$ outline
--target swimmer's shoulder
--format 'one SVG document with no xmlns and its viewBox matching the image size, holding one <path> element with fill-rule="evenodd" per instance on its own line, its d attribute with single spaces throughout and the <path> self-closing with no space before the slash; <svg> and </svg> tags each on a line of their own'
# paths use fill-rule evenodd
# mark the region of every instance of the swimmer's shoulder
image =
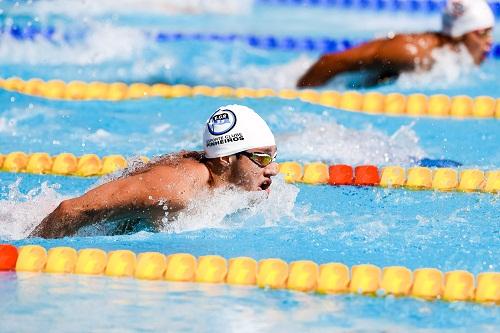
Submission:
<svg viewBox="0 0 500 333">
<path fill-rule="evenodd" d="M 199 152 L 181 152 L 175 154 L 163 156 L 149 166 L 149 172 L 153 173 L 169 178 L 173 177 L 176 178 L 177 182 L 186 182 L 193 186 L 202 185 L 208 183 L 210 176 L 208 169 L 203 162 L 203 155 Z"/>
<path fill-rule="evenodd" d="M 427 32 L 425 33 L 403 34 L 399 34 L 392 36 L 390 36 L 379 44 L 376 56 L 382 59 L 390 59 L 395 63 L 399 62 L 403 67 L 407 66 L 409 67 L 413 66 L 415 58 L 423 58 L 430 57 L 432 50 L 441 45 L 440 43 L 441 39 L 438 33 Z"/>
<path fill-rule="evenodd" d="M 417 47 L 426 49 L 428 48 L 432 48 L 441 46 L 445 40 L 444 36 L 438 32 L 422 32 L 424 33 L 401 34 L 395 35 L 393 39 L 396 43 L 413 44 Z"/>
</svg>

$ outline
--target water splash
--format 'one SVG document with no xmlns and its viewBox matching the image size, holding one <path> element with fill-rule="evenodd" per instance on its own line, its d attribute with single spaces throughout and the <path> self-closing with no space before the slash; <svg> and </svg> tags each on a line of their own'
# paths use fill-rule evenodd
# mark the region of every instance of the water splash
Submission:
<svg viewBox="0 0 500 333">
<path fill-rule="evenodd" d="M 256 88 L 269 87 L 275 89 L 295 88 L 296 83 L 301 76 L 313 63 L 313 59 L 305 55 L 302 55 L 292 61 L 282 64 L 251 65 L 245 64 L 243 59 L 237 55 L 238 51 L 236 53 L 228 63 L 225 58 L 223 61 L 218 54 L 207 53 L 210 61 L 205 60 L 203 65 L 198 66 L 195 74 L 201 82 L 213 82 L 213 84 L 220 85 L 240 86 Z M 250 52 L 256 52 L 254 49 Z"/>
<path fill-rule="evenodd" d="M 297 113 L 289 112 L 286 117 L 280 117 L 281 121 L 286 118 L 284 128 L 276 136 L 280 154 L 280 158 L 308 161 L 322 161 L 332 163 L 363 164 L 367 163 L 380 165 L 389 164 L 408 164 L 426 155 L 424 150 L 419 145 L 419 138 L 412 128 L 413 124 L 403 126 L 390 136 L 383 133 L 371 127 L 361 130 L 350 129 L 338 123 L 328 115 L 320 115 L 305 113 Z M 272 123 L 276 121 L 271 118 Z"/>
<path fill-rule="evenodd" d="M 6 117 L 0 117 L 0 133 L 5 134 L 12 134 L 16 132 L 16 125 L 17 121 L 15 119 L 11 119 Z"/>
<path fill-rule="evenodd" d="M 285 183 L 282 176 L 277 176 L 272 186 L 272 190 L 268 197 L 265 192 L 247 192 L 235 189 L 226 189 L 218 190 L 199 200 L 194 201 L 183 211 L 175 216 L 170 216 L 165 212 L 163 232 L 171 232 L 178 233 L 208 228 L 234 228 L 248 225 L 265 227 L 274 225 L 283 219 L 303 222 L 316 219 L 314 214 L 310 214 L 307 208 L 295 210 L 295 203 L 299 190 L 296 186 Z M 5 199 L 0 201 L 0 239 L 7 240 L 15 240 L 25 238 L 31 233 L 44 217 L 54 210 L 61 201 L 67 198 L 58 193 L 59 185 L 49 186 L 46 181 L 39 187 L 35 187 L 26 194 L 21 193 L 19 188 L 22 179 L 18 178 L 14 183 L 8 185 L 8 192 Z M 103 222 L 98 225 L 83 228 L 77 235 L 84 236 L 94 236 L 114 233 L 110 228 L 117 227 L 114 223 Z M 124 173 L 117 173 L 103 178 L 90 187 L 93 188 L 117 178 Z"/>
<path fill-rule="evenodd" d="M 470 85 L 471 79 L 463 79 L 471 76 L 474 74 L 480 74 L 480 72 L 474 64 L 472 57 L 463 44 L 456 52 L 447 47 L 440 48 L 433 50 L 432 55 L 433 59 L 435 59 L 435 63 L 429 71 L 422 70 L 418 70 L 411 72 L 402 73 L 397 80 L 397 86 L 404 89 L 415 89 L 422 88 L 445 89 L 451 86 L 457 87 Z"/>
<path fill-rule="evenodd" d="M 123 27 L 119 27 L 108 24 L 95 24 L 84 39 L 76 43 L 68 43 L 64 42 L 64 36 L 56 34 L 51 41 L 41 37 L 32 42 L 20 41 L 7 34 L 2 35 L 0 41 L 0 60 L 2 64 L 45 65 L 92 65 L 99 64 L 109 61 L 131 60 L 135 57 L 140 58 L 141 53 L 147 45 L 147 37 L 139 30 L 133 28 Z"/>
<path fill-rule="evenodd" d="M 164 231 L 177 233 L 207 228 L 230 228 L 241 227 L 250 225 L 266 227 L 275 225 L 282 219 L 303 221 L 310 218 L 294 209 L 296 200 L 299 190 L 296 186 L 285 183 L 281 175 L 274 179 L 269 196 L 264 192 L 247 192 L 236 189 L 221 189 L 199 200 L 194 201 L 171 222 L 167 214 L 164 220 Z"/>
<path fill-rule="evenodd" d="M 249 12 L 253 4 L 253 0 L 213 0 L 209 1 L 197 0 L 185 0 L 181 1 L 175 0 L 117 0 L 85 1 L 59 0 L 53 1 L 37 1 L 31 6 L 33 11 L 42 16 L 47 16 L 56 14 L 60 14 L 76 18 L 109 14 L 125 14 L 129 13 L 142 14 L 164 15 L 187 14 L 201 14 L 205 13 L 222 14 L 240 14 Z"/>
<path fill-rule="evenodd" d="M 59 185 L 53 185 L 49 186 L 47 182 L 43 182 L 39 187 L 35 187 L 25 194 L 20 191 L 21 178 L 17 178 L 15 182 L 8 185 L 8 191 L 6 199 L 0 200 L 0 239 L 7 240 L 15 240 L 24 238 L 28 236 L 40 222 L 41 220 L 57 207 L 57 206 L 65 197 L 58 193 Z"/>
</svg>

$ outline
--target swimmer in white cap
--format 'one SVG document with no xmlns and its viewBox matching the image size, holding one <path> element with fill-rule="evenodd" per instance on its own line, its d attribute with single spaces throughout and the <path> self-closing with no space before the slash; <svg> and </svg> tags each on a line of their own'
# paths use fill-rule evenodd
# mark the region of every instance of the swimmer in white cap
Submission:
<svg viewBox="0 0 500 333">
<path fill-rule="evenodd" d="M 190 202 L 218 188 L 237 188 L 248 191 L 264 191 L 269 193 L 269 188 L 272 182 L 271 177 L 278 174 L 278 165 L 275 161 L 277 152 L 274 136 L 265 121 L 252 109 L 239 105 L 229 105 L 220 108 L 208 119 L 203 136 L 204 152 L 182 152 L 165 156 L 138 169 L 130 171 L 123 176 L 89 191 L 82 196 L 64 201 L 35 228 L 30 237 L 56 238 L 73 235 L 82 227 L 111 219 L 111 220 L 143 217 L 157 223 L 165 216 L 165 206 L 170 216 L 187 207 Z"/>
<path fill-rule="evenodd" d="M 331 79 L 340 73 L 367 70 L 375 73 L 375 79 L 369 85 L 380 83 L 387 79 L 397 77 L 402 71 L 411 71 L 417 69 L 429 70 L 434 62 L 432 51 L 438 48 L 448 47 L 456 52 L 464 45 L 476 65 L 480 65 L 491 50 L 493 42 L 492 31 L 495 23 L 495 19 L 491 9 L 485 0 L 448 0 L 442 16 L 442 30 L 438 32 L 431 32 L 415 34 L 402 34 L 389 36 L 388 38 L 375 40 L 342 52 L 327 54 L 323 55 L 297 82 L 297 87 L 311 87 L 324 85 Z"/>
</svg>

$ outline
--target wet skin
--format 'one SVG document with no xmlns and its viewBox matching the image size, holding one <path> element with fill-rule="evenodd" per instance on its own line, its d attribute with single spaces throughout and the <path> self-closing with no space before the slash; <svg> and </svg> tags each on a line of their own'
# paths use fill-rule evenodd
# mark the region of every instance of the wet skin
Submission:
<svg viewBox="0 0 500 333">
<path fill-rule="evenodd" d="M 314 87 L 323 85 L 340 73 L 366 70 L 379 72 L 378 82 L 390 77 L 395 76 L 404 71 L 411 71 L 417 69 L 430 70 L 433 64 L 432 51 L 437 48 L 448 47 L 458 52 L 460 45 L 464 45 L 472 57 L 476 65 L 480 65 L 485 59 L 493 44 L 492 28 L 470 32 L 459 38 L 454 38 L 438 33 L 402 34 L 384 39 L 374 40 L 342 52 L 325 54 L 297 81 L 297 87 Z"/>
<path fill-rule="evenodd" d="M 183 152 L 174 155 L 169 155 L 138 169 L 89 191 L 82 196 L 64 201 L 35 228 L 29 237 L 57 238 L 74 235 L 80 228 L 110 219 L 145 217 L 157 222 L 165 216 L 164 204 L 169 214 L 174 214 L 187 207 L 190 202 L 203 195 L 209 195 L 215 188 L 234 187 L 249 191 L 269 191 L 273 176 L 278 174 L 278 164 L 274 162 L 265 167 L 261 167 L 256 164 L 245 155 L 235 155 L 205 160 L 200 152 Z M 250 152 L 268 153 L 272 156 L 276 151 L 276 146 L 272 146 L 246 150 Z"/>
</svg>

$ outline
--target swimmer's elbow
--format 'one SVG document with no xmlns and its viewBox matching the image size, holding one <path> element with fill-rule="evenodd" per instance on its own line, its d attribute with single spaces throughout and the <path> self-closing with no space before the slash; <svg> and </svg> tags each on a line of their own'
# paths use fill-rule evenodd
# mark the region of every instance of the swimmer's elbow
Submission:
<svg viewBox="0 0 500 333">
<path fill-rule="evenodd" d="M 302 76 L 297 82 L 296 87 L 299 88 L 305 88 L 313 86 L 313 84 L 309 82 L 308 78 L 306 76 Z"/>
<path fill-rule="evenodd" d="M 317 60 L 315 64 L 311 66 L 307 72 L 298 80 L 296 84 L 297 88 L 301 88 L 312 87 L 320 86 L 326 83 L 334 74 L 333 69 L 335 65 L 336 54 L 324 54 Z"/>
<path fill-rule="evenodd" d="M 58 213 L 58 215 L 66 216 L 71 214 L 74 208 L 74 203 L 71 203 L 75 200 L 71 199 L 67 199 L 69 200 L 63 200 L 58 206 L 55 211 L 59 212 Z"/>
<path fill-rule="evenodd" d="M 72 223 L 74 218 L 74 204 L 72 199 L 62 201 L 55 210 L 46 217 L 41 222 L 33 231 L 28 237 L 54 238 L 60 238 L 69 235 L 73 233 L 69 227 Z"/>
<path fill-rule="evenodd" d="M 296 87 L 299 88 L 309 88 L 316 87 L 320 86 L 324 84 L 324 81 L 320 81 L 313 78 L 305 77 L 303 77 L 297 82 Z"/>
<path fill-rule="evenodd" d="M 79 218 L 81 214 L 81 209 L 79 208 L 79 204 L 77 199 L 69 199 L 67 200 L 63 200 L 53 212 L 51 215 L 55 217 L 60 220 L 65 220 Z"/>
</svg>

